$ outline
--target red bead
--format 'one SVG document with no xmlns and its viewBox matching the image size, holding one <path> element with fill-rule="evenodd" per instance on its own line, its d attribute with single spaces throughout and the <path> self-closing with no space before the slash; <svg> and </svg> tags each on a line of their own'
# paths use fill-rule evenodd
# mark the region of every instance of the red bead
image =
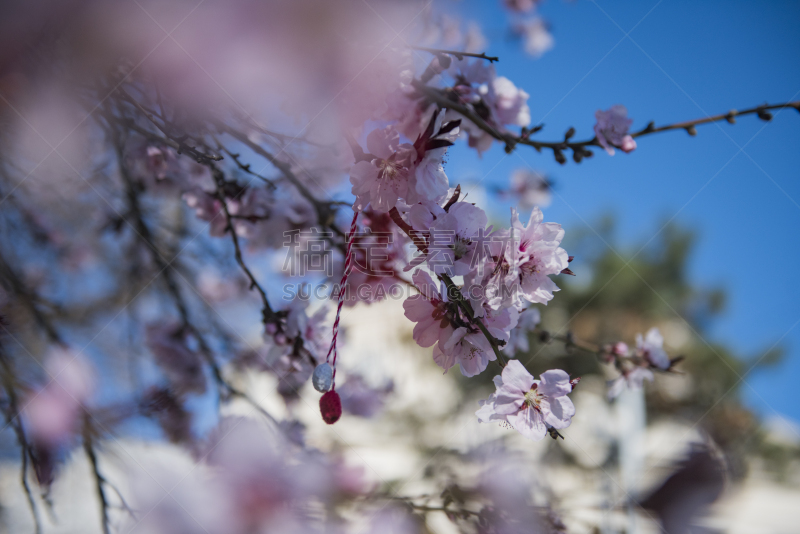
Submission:
<svg viewBox="0 0 800 534">
<path fill-rule="evenodd" d="M 334 389 L 325 393 L 320 399 L 320 409 L 323 420 L 328 424 L 332 424 L 339 420 L 342 413 L 342 407 L 341 400 L 338 394 Z"/>
</svg>

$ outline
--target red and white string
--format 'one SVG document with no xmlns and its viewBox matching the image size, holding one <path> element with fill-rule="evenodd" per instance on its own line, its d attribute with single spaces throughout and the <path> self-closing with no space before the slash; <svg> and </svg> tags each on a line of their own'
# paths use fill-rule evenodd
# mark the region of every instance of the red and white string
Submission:
<svg viewBox="0 0 800 534">
<path fill-rule="evenodd" d="M 332 340 L 330 348 L 326 357 L 326 363 L 330 363 L 333 369 L 333 373 L 331 390 L 335 389 L 336 362 L 337 358 L 337 349 L 336 347 L 341 313 L 344 301 L 345 291 L 345 287 L 349 273 L 352 267 L 352 245 L 357 227 L 357 221 L 359 212 L 355 210 L 350 229 L 346 237 L 346 247 L 344 269 L 342 277 L 339 286 L 338 303 L 337 310 L 332 332 Z M 331 363 L 331 354 L 333 354 L 333 358 Z"/>
</svg>

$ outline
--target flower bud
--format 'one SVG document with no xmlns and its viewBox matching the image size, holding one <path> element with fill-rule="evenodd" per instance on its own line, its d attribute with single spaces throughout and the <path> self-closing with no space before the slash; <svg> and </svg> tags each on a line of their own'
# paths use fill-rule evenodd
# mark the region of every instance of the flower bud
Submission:
<svg viewBox="0 0 800 534">
<path fill-rule="evenodd" d="M 332 388 L 333 373 L 333 369 L 327 362 L 321 364 L 316 367 L 313 373 L 312 380 L 313 387 L 318 391 L 322 393 L 328 392 Z"/>
</svg>

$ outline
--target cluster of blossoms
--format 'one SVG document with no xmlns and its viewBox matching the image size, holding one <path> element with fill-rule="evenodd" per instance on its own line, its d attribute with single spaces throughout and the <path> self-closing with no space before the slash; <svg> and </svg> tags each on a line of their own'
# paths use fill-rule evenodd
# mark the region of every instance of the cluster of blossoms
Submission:
<svg viewBox="0 0 800 534">
<path fill-rule="evenodd" d="M 626 388 L 641 389 L 645 380 L 652 382 L 654 378 L 653 371 L 667 371 L 679 360 L 671 360 L 663 348 L 663 337 L 657 328 L 651 328 L 644 337 L 638 333 L 636 339 L 636 347 L 632 350 L 623 341 L 603 348 L 604 359 L 616 368 L 620 375 L 609 384 L 608 397 L 614 399 Z"/>
<path fill-rule="evenodd" d="M 385 117 L 393 121 L 366 134 L 366 151 L 352 143 L 356 161 L 349 174 L 356 208 L 366 214 L 369 221 L 380 221 L 379 214 L 388 212 L 392 221 L 405 231 L 416 249 L 416 255 L 402 270 L 412 272 L 412 282 L 419 292 L 403 302 L 406 317 L 415 322 L 413 338 L 421 347 L 432 347 L 434 361 L 446 372 L 457 364 L 464 376 L 473 377 L 486 370 L 490 362 L 497 360 L 500 349 L 510 356 L 527 345 L 526 333 L 539 322 L 538 310 L 525 306 L 548 303 L 559 289 L 549 276 L 568 272 L 571 259 L 560 245 L 565 233 L 559 224 L 544 222 L 541 210 L 534 206 L 526 223 L 521 221 L 518 211 L 512 210 L 509 228 L 490 227 L 486 213 L 476 205 L 459 199 L 459 189 L 451 189 L 444 167 L 445 152 L 463 132 L 471 145 L 480 151 L 488 149 L 494 138 L 457 114 L 420 105 L 424 101 L 410 83 L 391 96 Z M 493 67 L 483 62 L 460 60 L 447 67 L 438 64 L 437 74 L 449 73 L 455 81 L 451 94 L 498 130 L 510 125 L 525 127 L 531 122 L 526 93 L 505 78 L 496 75 Z M 521 315 L 524 319 L 524 328 L 516 329 Z M 570 418 L 564 424 L 555 423 L 552 428 L 564 428 Z M 462 284 L 456 285 L 452 277 L 461 277 Z M 532 181 L 527 175 L 519 180 Z"/>
<path fill-rule="evenodd" d="M 565 233 L 559 224 L 546 222 L 539 207 L 549 205 L 549 183 L 538 173 L 520 170 L 513 175 L 508 193 L 518 199 L 520 208 L 531 214 L 525 221 L 514 208 L 508 228 L 492 226 L 482 208 L 460 199 L 460 190 L 452 188 L 445 170 L 447 151 L 462 136 L 479 154 L 489 149 L 498 135 L 532 134 L 529 94 L 498 73 L 487 58 L 436 53 L 424 72 L 417 74 L 411 52 L 392 54 L 388 70 L 368 83 L 367 92 L 345 91 L 343 109 L 359 108 L 342 126 L 354 159 L 343 158 L 341 148 L 313 150 L 299 159 L 288 153 L 270 158 L 294 180 L 318 183 L 347 171 L 364 232 L 349 235 L 343 246 L 330 231 L 324 238 L 338 267 L 325 273 L 328 281 L 343 273 L 347 283 L 332 292 L 346 304 L 382 300 L 395 282 L 410 283 L 420 292 L 404 301 L 405 315 L 415 323 L 414 340 L 423 347 L 432 347 L 434 361 L 446 372 L 457 364 L 466 377 L 485 372 L 490 362 L 528 349 L 528 333 L 540 322 L 539 311 L 531 305 L 547 304 L 559 289 L 550 276 L 568 273 L 571 258 L 560 245 Z M 328 207 L 301 189 L 257 186 L 224 178 L 210 166 L 181 157 L 171 146 L 132 135 L 123 150 L 130 175 L 146 189 L 178 193 L 199 219 L 208 223 L 210 235 L 222 238 L 232 231 L 252 250 L 279 248 L 292 233 L 291 247 L 301 247 L 316 223 L 330 226 Z M 311 376 L 314 369 L 335 354 L 326 322 L 326 307 L 310 317 L 306 315 L 307 299 L 295 298 L 283 311 L 265 313 L 265 345 L 243 352 L 233 360 L 240 367 L 253 367 L 277 375 L 279 391 L 288 401 Z M 201 359 L 190 332 L 180 325 L 161 324 L 148 327 L 147 343 L 168 380 L 171 392 L 179 397 L 206 391 Z M 597 111 L 596 141 L 612 155 L 616 147 L 628 152 L 635 148 L 624 106 L 613 106 L 608 112 Z M 523 35 L 528 52 L 537 56 L 553 45 L 545 23 L 538 17 L 517 20 L 517 32 Z M 239 140 L 258 153 L 258 145 L 271 144 L 268 135 L 255 129 Z M 514 16 L 531 16 L 537 1 L 504 1 Z M 448 98 L 456 108 L 469 110 L 473 119 L 430 99 L 431 89 Z M 436 39 L 461 43 L 461 33 L 441 30 Z M 356 140 L 367 120 L 378 125 L 362 136 L 364 148 Z M 253 176 L 253 171 L 229 152 L 241 169 Z M 295 272 L 288 255 L 284 270 Z M 376 247 L 384 252 L 378 258 L 369 252 Z M 467 33 L 463 45 L 476 40 Z M 406 259 L 410 245 L 415 257 Z"/>
</svg>

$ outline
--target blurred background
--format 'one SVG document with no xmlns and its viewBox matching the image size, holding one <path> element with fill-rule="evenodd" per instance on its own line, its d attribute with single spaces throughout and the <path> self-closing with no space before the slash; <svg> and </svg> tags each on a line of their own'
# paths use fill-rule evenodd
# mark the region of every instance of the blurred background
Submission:
<svg viewBox="0 0 800 534">
<path fill-rule="evenodd" d="M 510 185 L 514 173 L 537 172 L 546 183 L 536 200 L 548 220 L 562 224 L 575 278 L 558 277 L 561 290 L 548 306 L 538 306 L 543 321 L 520 358 L 534 374 L 557 367 L 583 379 L 573 395 L 578 413 L 561 440 L 530 443 L 511 430 L 477 423 L 473 412 L 493 390 L 494 368 L 469 381 L 454 370 L 445 375 L 414 342 L 399 300 L 345 308 L 341 376 L 353 391 L 349 414 L 332 428 L 319 421 L 316 393 L 307 384 L 291 395 L 279 389 L 283 377 L 239 365 L 242 353 L 263 346 L 260 308 L 234 262 L 229 242 L 212 238 L 178 196 L 161 198 L 160 190 L 143 202 L 165 250 L 184 257 L 187 276 L 200 290 L 184 288 L 191 314 L 210 314 L 203 328 L 216 334 L 213 349 L 222 355 L 226 376 L 273 415 L 304 435 L 303 442 L 358 472 L 361 485 L 395 496 L 434 496 L 433 500 L 467 508 L 473 497 L 469 490 L 500 455 L 507 455 L 538 503 L 547 502 L 563 523 L 552 522 L 553 532 L 678 532 L 790 533 L 800 521 L 800 394 L 800 286 L 793 275 L 800 260 L 800 114 L 787 108 L 766 123 L 752 115 L 698 127 L 696 137 L 680 130 L 639 138 L 636 151 L 559 165 L 551 156 L 523 146 L 508 155 L 498 143 L 480 156 L 462 142 L 449 149 L 446 167 L 450 182 L 487 211 L 491 224 L 508 225 L 510 207 L 532 208 Z M 637 130 L 654 120 L 657 126 L 800 97 L 800 2 L 543 0 L 535 8 L 537 46 L 526 47 L 516 26 L 521 19 L 494 0 L 439 0 L 432 7 L 465 28 L 480 27 L 486 54 L 500 57 L 495 69 L 529 93 L 532 125 L 545 124 L 541 138 L 558 139 L 572 126 L 578 139 L 592 138 L 596 111 L 623 103 Z M 43 219 L 68 221 L 60 229 L 87 244 L 54 268 L 43 244 L 21 237 L 13 217 L 2 228 L 3 248 L 28 261 L 24 275 L 73 312 L 60 317 L 69 340 L 82 348 L 97 371 L 96 405 L 120 403 L 161 376 L 145 344 L 141 323 L 161 320 L 164 305 L 154 287 L 145 291 L 141 273 L 156 272 L 141 248 L 115 245 L 111 221 L 125 195 L 115 197 L 107 161 L 92 161 L 92 181 L 110 200 L 102 217 L 71 208 L 61 201 L 99 203 L 87 189 L 31 190 L 47 199 Z M 136 416 L 118 426 L 100 451 L 104 475 L 128 495 L 159 495 L 165 489 L 137 483 L 152 466 L 170 465 L 176 508 L 202 509 L 194 493 L 196 457 L 158 421 Z M 606 399 L 607 370 L 596 357 L 547 338 L 569 333 L 593 343 L 628 342 L 655 325 L 662 331 L 669 356 L 684 356 L 677 373 L 661 374 L 641 392 L 628 392 L 612 403 Z M 34 496 L 42 507 L 47 532 L 100 532 L 88 459 L 72 450 L 66 453 L 50 493 Z M 19 483 L 19 452 L 8 424 L 1 435 L 0 504 L 6 532 L 32 532 L 30 512 Z M 257 415 L 247 403 L 233 402 L 220 409 L 220 398 L 210 390 L 187 399 L 192 435 L 207 436 L 223 415 Z M 247 250 L 246 258 L 274 302 L 280 302 L 283 284 L 293 280 L 280 272 L 286 251 Z M 182 25 L 186 40 L 196 46 L 215 11 L 193 13 L 177 2 L 162 9 L 156 19 Z M 471 532 L 460 519 L 440 510 L 424 514 L 420 532 Z M 269 77 L 244 69 L 231 94 L 245 87 L 248 107 Z M 0 110 L 20 91 L 16 78 L 2 78 Z M 348 182 L 323 182 L 336 200 L 351 203 Z M 125 266 L 132 281 L 123 283 L 103 269 L 103 262 Z M 27 330 L 18 336 L 39 357 L 43 339 Z M 126 41 L 140 27 L 124 18 L 117 29 Z M 170 72 L 181 91 L 198 72 Z M 136 307 L 117 313 L 122 300 L 142 291 Z M 306 28 L 312 35 L 323 16 L 311 9 Z M 89 131 L 86 146 L 100 141 Z M 275 129 L 298 125 L 284 119 Z M 96 41 L 77 43 L 93 51 Z M 200 46 L 212 59 L 216 51 Z"/>
</svg>

